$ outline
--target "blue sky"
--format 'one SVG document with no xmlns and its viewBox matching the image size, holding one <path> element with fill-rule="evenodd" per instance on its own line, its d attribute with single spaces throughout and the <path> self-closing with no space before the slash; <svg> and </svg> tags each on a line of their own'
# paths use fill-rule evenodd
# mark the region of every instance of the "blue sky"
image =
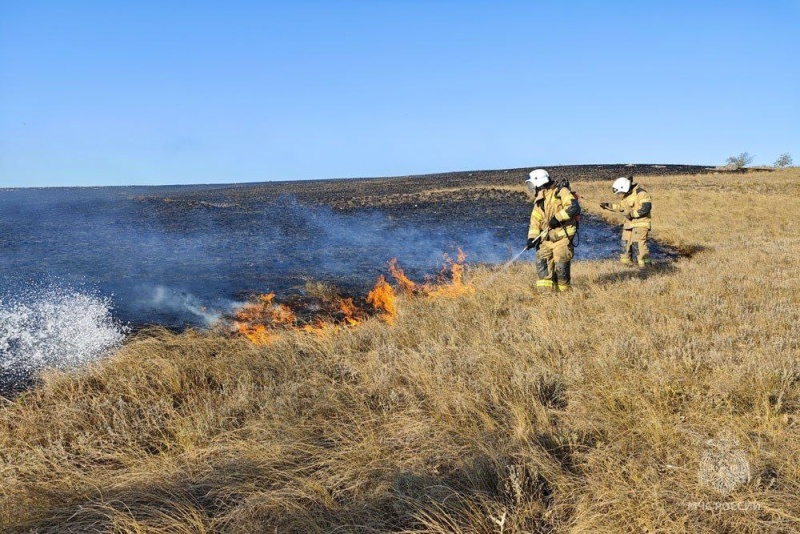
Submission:
<svg viewBox="0 0 800 534">
<path fill-rule="evenodd" d="M 746 150 L 756 156 L 756 164 L 770 164 L 784 151 L 800 158 L 800 1 L 772 1 L 601 2 L 353 1 L 76 1 L 0 0 L 0 186 L 99 185 L 210 183 L 389 175 L 579 163 L 723 163 L 726 157 Z"/>
</svg>

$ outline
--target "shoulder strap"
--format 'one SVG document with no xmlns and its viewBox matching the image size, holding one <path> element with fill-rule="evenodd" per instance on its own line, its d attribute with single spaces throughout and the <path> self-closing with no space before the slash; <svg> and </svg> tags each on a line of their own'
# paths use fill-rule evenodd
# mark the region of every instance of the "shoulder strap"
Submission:
<svg viewBox="0 0 800 534">
<path fill-rule="evenodd" d="M 556 189 L 555 196 L 560 199 L 560 193 L 563 188 L 567 188 L 574 197 L 575 193 L 571 189 L 568 179 L 562 177 L 556 184 Z"/>
</svg>

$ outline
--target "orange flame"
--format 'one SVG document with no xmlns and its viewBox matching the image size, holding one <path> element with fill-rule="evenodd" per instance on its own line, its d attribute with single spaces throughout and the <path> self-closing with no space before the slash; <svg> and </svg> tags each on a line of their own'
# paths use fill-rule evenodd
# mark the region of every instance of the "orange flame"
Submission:
<svg viewBox="0 0 800 534">
<path fill-rule="evenodd" d="M 237 323 L 237 327 L 238 331 L 253 343 L 257 345 L 266 345 L 277 339 L 279 335 L 273 331 L 269 331 L 264 325 L 252 325 L 244 323 Z"/>
<path fill-rule="evenodd" d="M 353 302 L 352 298 L 348 298 L 339 300 L 339 311 L 344 315 L 344 320 L 348 325 L 353 326 L 360 322 L 359 315 L 360 315 L 360 311 Z"/>
<path fill-rule="evenodd" d="M 453 297 L 474 292 L 474 288 L 464 282 L 464 266 L 460 263 L 449 263 L 450 282 L 446 281 L 448 267 L 446 264 L 439 278 L 439 282 L 435 284 L 427 284 L 427 293 L 432 296 L 437 296 Z"/>
<path fill-rule="evenodd" d="M 386 320 L 391 323 L 396 315 L 397 311 L 396 306 L 396 294 L 393 288 L 388 284 L 383 276 L 380 276 L 377 281 L 372 291 L 369 292 L 366 300 L 377 310 L 383 310 L 386 314 Z"/>
<path fill-rule="evenodd" d="M 255 344 L 266 345 L 277 339 L 282 331 L 299 331 L 322 335 L 358 324 L 371 313 L 356 304 L 352 298 L 335 297 L 327 299 L 320 304 L 315 303 L 304 312 L 300 311 L 309 303 L 300 299 L 291 301 L 290 305 L 274 303 L 274 292 L 258 296 L 254 301 L 243 305 L 232 317 L 234 329 Z M 391 286 L 384 282 L 391 292 L 389 294 L 383 287 L 373 298 L 373 306 L 376 310 L 394 314 Z M 297 313 L 315 316 L 298 319 Z"/>
<path fill-rule="evenodd" d="M 242 306 L 232 317 L 235 330 L 255 344 L 266 345 L 278 339 L 283 331 L 299 331 L 322 335 L 356 325 L 374 312 L 354 303 L 353 298 L 332 297 L 324 299 L 321 305 L 315 300 L 312 308 L 308 306 L 309 301 L 301 299 L 290 300 L 289 305 L 274 302 L 275 293 L 261 295 L 255 300 Z M 407 295 L 419 294 L 452 297 L 472 292 L 474 288 L 466 283 L 464 278 L 466 254 L 459 248 L 457 259 L 453 260 L 446 255 L 442 271 L 435 280 L 428 279 L 422 284 L 416 283 L 407 277 L 395 258 L 389 262 L 389 271 L 403 293 Z M 388 323 L 392 323 L 397 315 L 397 295 L 394 288 L 387 282 L 384 276 L 380 276 L 365 300 Z M 297 313 L 304 318 L 299 320 Z"/>
<path fill-rule="evenodd" d="M 274 293 L 259 296 L 258 300 L 244 305 L 234 314 L 234 325 L 240 333 L 256 344 L 266 344 L 274 340 L 278 335 L 273 331 L 280 328 L 293 328 L 297 320 L 294 312 L 287 306 L 273 303 Z"/>
<path fill-rule="evenodd" d="M 418 284 L 407 278 L 397 262 L 396 258 L 391 260 L 389 264 L 389 270 L 403 292 L 407 294 L 425 294 L 431 296 L 446 296 L 451 297 L 473 292 L 474 288 L 466 283 L 464 279 L 464 262 L 467 256 L 459 247 L 457 257 L 454 261 L 446 254 L 444 258 L 444 265 L 440 274 L 432 281 L 428 276 L 423 284 Z"/>
<path fill-rule="evenodd" d="M 398 284 L 403 293 L 408 294 L 412 294 L 415 290 L 417 286 L 416 283 L 411 280 L 405 275 L 403 270 L 398 266 L 398 262 L 396 258 L 392 258 L 389 263 L 389 270 L 392 276 Z"/>
</svg>

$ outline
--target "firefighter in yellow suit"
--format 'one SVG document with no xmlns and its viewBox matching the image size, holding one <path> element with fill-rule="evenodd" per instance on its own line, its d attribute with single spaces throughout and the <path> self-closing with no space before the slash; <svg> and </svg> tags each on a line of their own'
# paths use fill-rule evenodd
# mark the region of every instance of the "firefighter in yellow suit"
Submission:
<svg viewBox="0 0 800 534">
<path fill-rule="evenodd" d="M 619 203 L 600 203 L 601 208 L 622 213 L 626 218 L 622 232 L 622 247 L 619 261 L 624 264 L 632 264 L 632 250 L 636 245 L 637 251 L 637 262 L 639 267 L 645 267 L 651 262 L 647 242 L 648 234 L 651 229 L 651 214 L 652 202 L 650 194 L 639 185 L 633 182 L 633 176 L 629 177 L 621 177 L 613 182 L 612 189 L 615 194 L 623 196 Z"/>
<path fill-rule="evenodd" d="M 573 242 L 576 236 L 578 228 L 577 218 L 581 208 L 575 196 L 568 187 L 555 184 L 545 169 L 537 169 L 531 172 L 526 182 L 529 189 L 535 194 L 534 207 L 531 215 L 527 248 L 537 248 L 535 262 L 538 278 L 536 288 L 554 288 L 560 291 L 567 291 L 571 285 L 570 266 L 574 253 Z"/>
</svg>

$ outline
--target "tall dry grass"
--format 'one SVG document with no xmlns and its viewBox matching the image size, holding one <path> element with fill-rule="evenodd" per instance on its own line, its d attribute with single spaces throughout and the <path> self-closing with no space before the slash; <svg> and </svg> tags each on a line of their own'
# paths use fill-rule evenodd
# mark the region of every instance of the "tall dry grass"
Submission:
<svg viewBox="0 0 800 534">
<path fill-rule="evenodd" d="M 50 374 L 42 386 L 0 410 L 0 520 L 8 531 L 65 532 L 681 532 L 800 532 L 800 274 L 800 170 L 775 173 L 641 179 L 654 198 L 654 236 L 692 255 L 642 272 L 607 261 L 579 263 L 574 269 L 575 291 L 565 295 L 534 293 L 534 268 L 524 263 L 496 276 L 481 268 L 470 273 L 477 291 L 457 298 L 405 299 L 392 326 L 377 320 L 331 336 L 289 335 L 265 348 L 213 334 L 152 332 L 128 343 L 114 357 L 76 375 Z M 752 478 L 726 495 L 697 480 L 703 453 L 720 440 L 735 444 L 749 459 Z M 588 211 L 610 196 L 608 183 L 574 183 Z"/>
</svg>

